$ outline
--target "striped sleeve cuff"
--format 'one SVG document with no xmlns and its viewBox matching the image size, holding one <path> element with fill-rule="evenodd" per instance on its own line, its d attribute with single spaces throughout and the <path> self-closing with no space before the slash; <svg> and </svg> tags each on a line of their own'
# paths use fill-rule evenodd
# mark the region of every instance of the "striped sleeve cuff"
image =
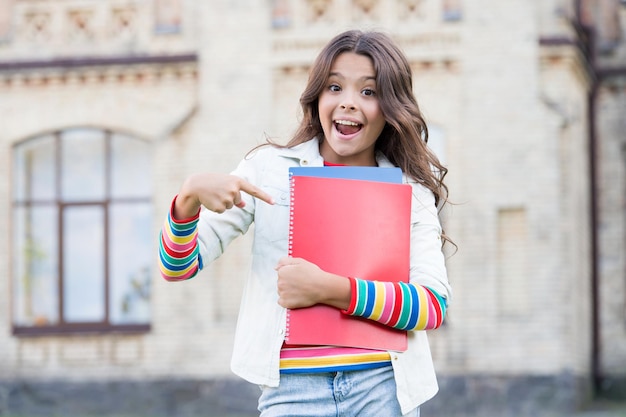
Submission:
<svg viewBox="0 0 626 417">
<path fill-rule="evenodd" d="M 202 268 L 202 264 L 197 239 L 197 225 L 199 218 L 199 211 L 195 216 L 185 219 L 176 219 L 173 214 L 176 198 L 173 199 L 170 210 L 161 230 L 159 242 L 159 267 L 162 277 L 169 281 L 177 281 L 189 279 L 196 275 L 198 271 Z"/>
<path fill-rule="evenodd" d="M 356 282 L 357 282 L 356 278 L 352 277 L 348 277 L 350 284 L 350 289 L 351 299 L 350 304 L 347 310 L 342 310 L 343 313 L 350 315 L 354 315 L 354 313 L 356 306 L 357 299 L 356 294 L 357 293 L 356 288 Z"/>
<path fill-rule="evenodd" d="M 446 308 L 446 299 L 430 288 L 410 283 L 398 282 L 391 282 L 369 281 L 351 277 L 351 300 L 350 307 L 343 312 L 347 314 L 367 318 L 397 329 L 410 331 L 415 330 L 428 330 L 440 327 L 445 316 Z"/>
</svg>

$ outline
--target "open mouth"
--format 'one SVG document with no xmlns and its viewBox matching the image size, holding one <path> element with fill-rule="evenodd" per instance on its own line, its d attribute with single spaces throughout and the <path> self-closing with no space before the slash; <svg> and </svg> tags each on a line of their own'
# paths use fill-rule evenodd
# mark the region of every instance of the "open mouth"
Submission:
<svg viewBox="0 0 626 417">
<path fill-rule="evenodd" d="M 363 125 L 352 121 L 344 120 L 335 120 L 334 123 L 336 129 L 340 134 L 345 135 L 352 135 L 360 131 Z"/>
</svg>

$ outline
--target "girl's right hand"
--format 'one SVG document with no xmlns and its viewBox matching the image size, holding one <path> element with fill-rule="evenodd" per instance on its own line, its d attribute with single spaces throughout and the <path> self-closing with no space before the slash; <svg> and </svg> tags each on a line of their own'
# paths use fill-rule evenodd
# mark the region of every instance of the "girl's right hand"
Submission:
<svg viewBox="0 0 626 417">
<path fill-rule="evenodd" d="M 239 177 L 233 175 L 213 173 L 202 173 L 192 175 L 184 182 L 176 200 L 174 211 L 175 218 L 180 219 L 184 219 L 192 217 L 196 215 L 201 205 L 214 212 L 221 213 L 235 206 L 240 208 L 244 207 L 245 203 L 241 196 L 242 191 L 269 204 L 274 204 L 273 198 L 259 188 Z"/>
</svg>

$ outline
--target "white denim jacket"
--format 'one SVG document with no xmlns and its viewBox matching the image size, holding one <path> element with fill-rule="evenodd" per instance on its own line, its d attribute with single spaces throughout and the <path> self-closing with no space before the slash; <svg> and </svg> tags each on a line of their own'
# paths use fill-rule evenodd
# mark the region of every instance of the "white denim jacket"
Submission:
<svg viewBox="0 0 626 417">
<path fill-rule="evenodd" d="M 242 192 L 246 204 L 243 209 L 233 208 L 221 214 L 202 209 L 198 225 L 200 253 L 204 265 L 219 257 L 231 241 L 248 230 L 251 224 L 255 222 L 251 268 L 242 298 L 236 331 L 231 367 L 233 372 L 251 383 L 275 387 L 279 385 L 279 357 L 285 334 L 286 310 L 277 303 L 276 273 L 274 268 L 279 258 L 288 254 L 289 192 L 288 168 L 294 166 L 323 166 L 323 159 L 319 152 L 319 141 L 314 139 L 293 148 L 262 147 L 244 159 L 232 173 L 263 189 L 275 199 L 275 205 L 269 205 Z M 412 181 L 413 193 L 411 220 L 411 246 L 410 281 L 430 287 L 449 301 L 451 293 L 441 246 L 441 229 L 432 192 Z M 409 332 L 408 349 L 404 352 L 390 352 L 397 386 L 397 395 L 403 413 L 410 411 L 434 396 L 438 389 L 426 331 Z M 378 166 L 391 168 L 391 164 L 383 155 L 377 155 Z"/>
</svg>

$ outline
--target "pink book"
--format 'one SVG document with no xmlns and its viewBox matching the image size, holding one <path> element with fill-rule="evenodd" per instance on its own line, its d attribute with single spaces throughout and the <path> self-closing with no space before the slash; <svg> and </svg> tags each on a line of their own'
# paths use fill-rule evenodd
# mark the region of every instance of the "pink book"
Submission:
<svg viewBox="0 0 626 417">
<path fill-rule="evenodd" d="M 410 264 L 410 214 L 412 189 L 410 185 L 362 180 L 291 175 L 290 256 L 303 258 L 318 265 L 323 270 L 340 275 L 380 281 L 408 281 Z M 350 316 L 333 307 L 319 304 L 308 308 L 288 310 L 286 343 L 296 345 L 328 345 L 402 351 L 407 349 L 407 336 L 405 331 L 400 331 L 371 320 Z"/>
</svg>

